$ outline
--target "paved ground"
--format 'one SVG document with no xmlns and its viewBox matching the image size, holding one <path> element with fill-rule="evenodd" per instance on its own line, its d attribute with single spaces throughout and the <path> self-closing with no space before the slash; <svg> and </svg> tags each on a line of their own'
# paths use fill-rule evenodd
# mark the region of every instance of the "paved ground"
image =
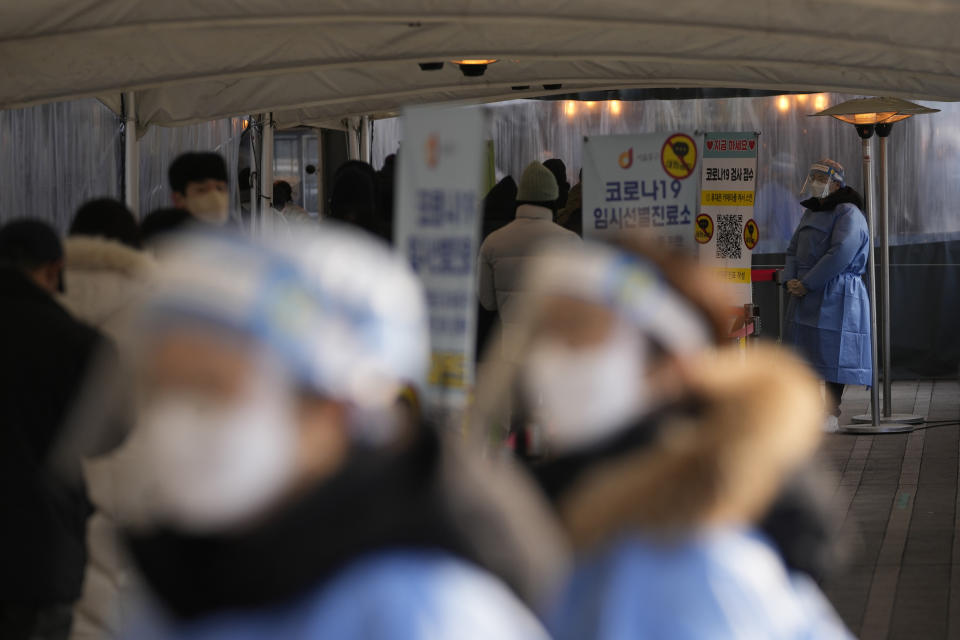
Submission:
<svg viewBox="0 0 960 640">
<path fill-rule="evenodd" d="M 865 640 L 884 639 L 934 640 L 960 637 L 960 510 L 958 487 L 960 480 L 960 426 L 935 426 L 936 421 L 960 421 L 960 384 L 954 381 L 895 382 L 893 393 L 893 412 L 910 412 L 928 416 L 930 427 L 907 434 L 869 436 L 829 435 L 821 452 L 822 464 L 836 471 L 836 503 L 844 516 L 841 533 L 851 543 L 852 563 L 848 570 L 826 582 L 823 588 L 853 632 Z M 866 413 L 870 395 L 862 388 L 850 388 L 843 399 L 841 425 L 854 415 Z"/>
</svg>

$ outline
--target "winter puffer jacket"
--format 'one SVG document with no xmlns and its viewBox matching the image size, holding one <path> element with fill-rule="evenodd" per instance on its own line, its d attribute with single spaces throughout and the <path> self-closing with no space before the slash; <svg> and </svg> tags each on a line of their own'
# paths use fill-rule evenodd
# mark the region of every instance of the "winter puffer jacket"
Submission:
<svg viewBox="0 0 960 640">
<path fill-rule="evenodd" d="M 115 340 L 122 352 L 127 341 L 123 335 L 123 325 L 128 316 L 150 290 L 150 281 L 156 266 L 153 258 L 147 253 L 106 238 L 87 236 L 71 236 L 64 241 L 65 261 L 65 292 L 60 301 L 76 318 L 99 329 Z"/>
<path fill-rule="evenodd" d="M 118 455 L 130 455 L 135 443 L 128 442 L 117 452 L 84 461 L 83 470 L 89 496 L 96 510 L 87 523 L 87 562 L 81 596 L 75 607 L 71 638 L 108 638 L 117 636 L 138 591 L 130 562 L 122 553 L 117 539 L 116 520 L 124 510 L 115 497 L 117 486 L 125 481 L 118 476 Z M 65 240 L 65 292 L 61 301 L 76 317 L 100 329 L 116 341 L 121 359 L 130 351 L 125 329 L 130 316 L 150 290 L 156 263 L 149 254 L 105 238 L 88 236 L 72 236 Z"/>
<path fill-rule="evenodd" d="M 517 302 L 523 297 L 522 284 L 524 267 L 544 243 L 569 242 L 580 242 L 579 238 L 573 233 L 554 223 L 552 213 L 549 208 L 532 205 L 520 205 L 517 209 L 516 220 L 490 234 L 481 246 L 478 265 L 478 294 L 480 302 L 485 309 L 498 311 L 504 332 L 505 348 L 510 351 L 510 334 L 517 319 L 514 314 L 522 307 Z"/>
</svg>

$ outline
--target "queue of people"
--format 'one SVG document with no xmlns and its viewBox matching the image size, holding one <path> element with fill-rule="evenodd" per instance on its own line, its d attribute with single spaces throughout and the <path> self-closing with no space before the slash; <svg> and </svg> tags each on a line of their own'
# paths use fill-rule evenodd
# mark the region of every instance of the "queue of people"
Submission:
<svg viewBox="0 0 960 640">
<path fill-rule="evenodd" d="M 0 342 L 9 359 L 0 388 L 1 539 L 9 553 L 0 587 L 0 638 L 397 638 L 849 638 L 849 634 L 817 587 L 834 541 L 814 491 L 803 481 L 820 440 L 824 415 L 816 375 L 832 383 L 860 383 L 862 359 L 815 361 L 834 341 L 831 309 L 859 301 L 860 220 L 838 164 L 822 161 L 811 175 L 824 183 L 790 246 L 795 342 L 814 368 L 779 347 L 757 348 L 746 359 L 726 345 L 726 302 L 695 263 L 632 237 L 604 245 L 582 240 L 570 222 L 582 203 L 560 160 L 529 164 L 516 184 L 506 180 L 491 191 L 478 262 L 478 303 L 502 329 L 488 342 L 469 419 L 460 425 L 432 424 L 418 408 L 431 368 L 428 305 L 417 276 L 388 246 L 391 230 L 382 213 L 391 191 L 367 164 L 350 162 L 338 171 L 326 217 L 319 222 L 296 211 L 289 186 L 275 185 L 276 225 L 246 235 L 230 223 L 227 167 L 217 154 L 189 153 L 170 165 L 171 206 L 138 220 L 119 202 L 100 198 L 80 207 L 64 241 L 43 222 L 19 219 L 0 228 Z"/>
</svg>

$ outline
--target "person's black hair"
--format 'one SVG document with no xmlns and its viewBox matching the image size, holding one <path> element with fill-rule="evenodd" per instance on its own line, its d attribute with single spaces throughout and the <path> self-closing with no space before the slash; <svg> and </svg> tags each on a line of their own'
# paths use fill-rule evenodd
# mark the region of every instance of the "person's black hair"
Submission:
<svg viewBox="0 0 960 640">
<path fill-rule="evenodd" d="M 141 240 L 144 246 L 148 246 L 164 236 L 185 230 L 192 223 L 192 216 L 185 210 L 174 208 L 162 208 L 153 211 L 144 218 L 140 228 Z"/>
<path fill-rule="evenodd" d="M 353 172 L 357 171 L 368 175 L 375 179 L 377 172 L 369 163 L 359 160 L 347 160 L 340 165 L 334 172 L 334 183 L 344 172 Z"/>
<path fill-rule="evenodd" d="M 542 163 L 554 176 L 558 185 L 558 197 L 556 203 L 556 209 L 561 209 L 566 206 L 567 201 L 571 185 L 568 180 L 566 167 L 563 161 L 558 158 L 551 158 Z"/>
<path fill-rule="evenodd" d="M 133 215 L 124 204 L 114 199 L 103 198 L 89 201 L 81 206 L 77 212 L 72 222 L 68 233 L 72 236 L 98 236 L 117 241 L 132 248 L 140 249 L 141 244 L 140 231 Z"/>
<path fill-rule="evenodd" d="M 227 166 L 222 156 L 214 152 L 187 152 L 177 157 L 170 165 L 168 175 L 170 186 L 173 191 L 181 194 L 185 194 L 188 184 L 192 182 L 200 182 L 209 179 L 219 180 L 228 183 Z"/>
<path fill-rule="evenodd" d="M 489 234 L 511 222 L 515 218 L 516 206 L 517 185 L 512 177 L 508 175 L 490 189 L 483 201 L 482 239 L 486 239 Z"/>
<path fill-rule="evenodd" d="M 391 241 L 389 226 L 381 211 L 378 187 L 378 175 L 369 164 L 358 161 L 349 161 L 337 168 L 329 202 L 329 217 L 361 228 L 389 242 Z"/>
<path fill-rule="evenodd" d="M 292 187 L 287 181 L 279 180 L 274 182 L 273 187 L 272 200 L 272 204 L 274 208 L 281 210 L 285 207 L 287 203 L 292 202 L 293 198 L 292 193 Z"/>
<path fill-rule="evenodd" d="M 10 222 L 0 228 L 0 266 L 26 271 L 31 271 L 63 259 L 63 247 L 55 230 L 48 224 L 39 220 L 22 218 Z"/>
</svg>

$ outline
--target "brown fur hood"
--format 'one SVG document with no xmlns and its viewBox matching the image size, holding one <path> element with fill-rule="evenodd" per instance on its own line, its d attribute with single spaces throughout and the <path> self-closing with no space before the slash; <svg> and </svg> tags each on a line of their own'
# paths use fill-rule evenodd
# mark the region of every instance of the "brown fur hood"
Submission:
<svg viewBox="0 0 960 640">
<path fill-rule="evenodd" d="M 680 418 L 664 425 L 655 443 L 609 459 L 583 474 L 559 499 L 558 509 L 576 547 L 592 547 L 626 531 L 639 530 L 668 538 L 678 533 L 703 526 L 753 524 L 771 504 L 787 477 L 812 456 L 819 441 L 823 415 L 818 383 L 806 367 L 788 353 L 770 346 L 748 350 L 745 361 L 740 350 L 730 349 L 684 368 L 685 385 L 704 403 L 704 411 L 698 418 Z"/>
</svg>

